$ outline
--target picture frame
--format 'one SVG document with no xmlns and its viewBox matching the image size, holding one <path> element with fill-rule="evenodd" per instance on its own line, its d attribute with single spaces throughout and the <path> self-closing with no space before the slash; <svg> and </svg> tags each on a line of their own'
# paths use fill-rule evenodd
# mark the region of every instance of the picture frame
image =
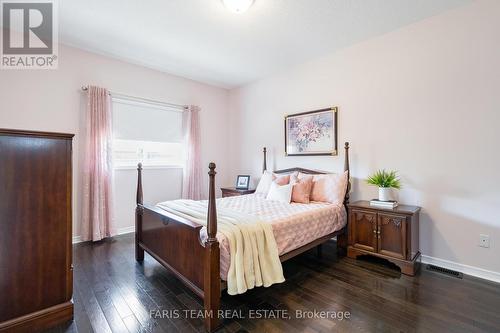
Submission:
<svg viewBox="0 0 500 333">
<path fill-rule="evenodd" d="M 236 189 L 247 190 L 249 189 L 250 181 L 250 176 L 248 175 L 239 175 L 237 176 L 236 185 Z"/>
<path fill-rule="evenodd" d="M 338 156 L 338 127 L 337 123 L 338 107 L 331 107 L 322 109 L 293 114 L 285 116 L 284 122 L 285 128 L 285 156 Z"/>
</svg>

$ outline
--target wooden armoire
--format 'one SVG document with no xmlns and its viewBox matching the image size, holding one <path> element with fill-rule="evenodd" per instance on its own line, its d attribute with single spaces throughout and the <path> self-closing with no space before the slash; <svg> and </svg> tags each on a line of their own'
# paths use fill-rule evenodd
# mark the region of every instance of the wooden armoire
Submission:
<svg viewBox="0 0 500 333">
<path fill-rule="evenodd" d="M 36 332 L 69 320 L 73 317 L 72 284 L 72 134 L 66 134 L 0 129 L 0 332 Z"/>
</svg>

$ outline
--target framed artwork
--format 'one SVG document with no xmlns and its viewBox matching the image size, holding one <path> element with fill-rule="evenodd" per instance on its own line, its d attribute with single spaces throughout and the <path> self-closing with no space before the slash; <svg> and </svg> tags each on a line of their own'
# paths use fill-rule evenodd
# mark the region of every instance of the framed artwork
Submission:
<svg viewBox="0 0 500 333">
<path fill-rule="evenodd" d="M 237 178 L 236 185 L 236 189 L 241 189 L 246 190 L 249 188 L 250 180 L 250 176 L 248 175 L 238 175 Z"/>
<path fill-rule="evenodd" d="M 322 155 L 337 156 L 337 119 L 338 107 L 329 108 L 312 111 L 289 115 L 285 116 L 285 152 L 286 156 L 313 156 Z"/>
</svg>

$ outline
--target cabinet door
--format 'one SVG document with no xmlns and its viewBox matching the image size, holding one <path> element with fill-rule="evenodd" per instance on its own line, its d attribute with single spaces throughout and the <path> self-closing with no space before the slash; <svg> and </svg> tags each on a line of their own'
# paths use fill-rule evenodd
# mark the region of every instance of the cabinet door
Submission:
<svg viewBox="0 0 500 333">
<path fill-rule="evenodd" d="M 382 254 L 396 258 L 406 259 L 406 228 L 407 222 L 405 216 L 397 215 L 386 213 L 378 213 L 378 252 Z"/>
<path fill-rule="evenodd" d="M 369 251 L 376 252 L 377 248 L 377 224 L 376 213 L 353 209 L 351 212 L 351 242 L 352 246 L 358 248 Z"/>
</svg>

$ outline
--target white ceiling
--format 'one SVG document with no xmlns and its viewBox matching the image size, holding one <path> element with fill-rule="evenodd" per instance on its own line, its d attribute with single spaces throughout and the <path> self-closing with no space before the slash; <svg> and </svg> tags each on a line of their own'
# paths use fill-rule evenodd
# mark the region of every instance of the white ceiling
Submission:
<svg viewBox="0 0 500 333">
<path fill-rule="evenodd" d="M 228 88 L 240 86 L 291 66 L 384 33 L 463 4 L 471 0 L 255 0 L 255 4 L 245 14 L 236 14 L 225 9 L 219 0 L 64 0 L 59 2 L 60 10 L 60 39 L 62 43 L 124 60 L 195 80 Z"/>
</svg>

